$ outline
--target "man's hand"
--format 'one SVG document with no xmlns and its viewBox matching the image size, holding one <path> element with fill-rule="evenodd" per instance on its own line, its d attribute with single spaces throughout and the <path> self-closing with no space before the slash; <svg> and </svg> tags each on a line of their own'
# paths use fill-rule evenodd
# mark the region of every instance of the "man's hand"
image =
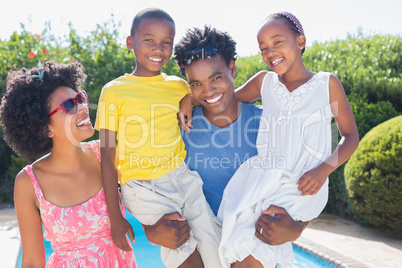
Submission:
<svg viewBox="0 0 402 268">
<path fill-rule="evenodd" d="M 128 243 L 127 240 L 126 233 L 128 233 L 129 237 L 132 242 L 135 242 L 135 237 L 133 229 L 129 222 L 124 218 L 120 217 L 121 218 L 117 219 L 113 222 L 111 222 L 111 233 L 113 241 L 116 245 L 116 246 L 125 251 L 132 251 L 132 249 Z"/>
<path fill-rule="evenodd" d="M 176 249 L 185 243 L 190 237 L 190 227 L 185 217 L 181 216 L 177 211 L 172 213 L 166 214 L 159 219 L 154 225 L 150 226 L 146 225 L 142 225 L 145 232 L 147 238 L 151 243 L 159 245 L 168 248 L 172 249 Z"/>
<path fill-rule="evenodd" d="M 270 205 L 268 209 L 264 211 L 258 220 L 255 225 L 256 229 L 255 236 L 265 243 L 272 245 L 279 245 L 287 242 L 296 240 L 301 234 L 307 223 L 300 222 L 294 221 L 287 211 L 284 208 L 278 207 L 274 205 Z"/>
</svg>

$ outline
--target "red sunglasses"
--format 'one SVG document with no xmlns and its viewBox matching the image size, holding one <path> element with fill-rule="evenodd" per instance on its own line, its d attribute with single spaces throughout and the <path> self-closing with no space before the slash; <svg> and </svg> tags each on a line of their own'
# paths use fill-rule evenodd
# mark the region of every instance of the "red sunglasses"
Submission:
<svg viewBox="0 0 402 268">
<path fill-rule="evenodd" d="M 78 104 L 88 105 L 88 97 L 85 91 L 80 91 L 78 93 L 74 99 L 68 99 L 61 103 L 56 109 L 49 113 L 48 117 L 50 117 L 54 114 L 60 110 L 64 110 L 67 114 L 75 114 L 77 111 Z"/>
</svg>

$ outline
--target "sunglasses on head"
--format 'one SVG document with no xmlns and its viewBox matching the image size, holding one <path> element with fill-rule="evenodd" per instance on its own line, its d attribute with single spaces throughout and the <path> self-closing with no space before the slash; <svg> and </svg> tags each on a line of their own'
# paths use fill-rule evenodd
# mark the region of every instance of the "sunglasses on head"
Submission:
<svg viewBox="0 0 402 268">
<path fill-rule="evenodd" d="M 72 99 L 68 99 L 61 103 L 56 109 L 49 113 L 48 117 L 50 117 L 54 114 L 60 110 L 64 110 L 67 114 L 75 114 L 77 111 L 78 104 L 88 105 L 88 97 L 85 91 L 80 91 L 76 96 L 76 97 Z"/>
<path fill-rule="evenodd" d="M 201 59 L 203 59 L 202 60 L 211 58 L 215 55 L 217 54 L 217 50 L 214 47 L 210 46 L 205 46 L 203 47 L 194 49 L 183 53 L 182 66 L 183 67 L 190 64 L 194 61 Z"/>
</svg>

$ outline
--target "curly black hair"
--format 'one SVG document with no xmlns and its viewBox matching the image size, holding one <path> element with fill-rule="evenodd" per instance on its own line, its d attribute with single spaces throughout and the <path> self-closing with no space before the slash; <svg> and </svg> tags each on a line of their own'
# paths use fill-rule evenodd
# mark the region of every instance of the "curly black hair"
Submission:
<svg viewBox="0 0 402 268">
<path fill-rule="evenodd" d="M 133 20 L 130 32 L 131 37 L 135 34 L 135 30 L 139 27 L 140 23 L 145 19 L 158 19 L 165 20 L 171 22 L 175 29 L 175 23 L 171 16 L 168 13 L 161 9 L 157 8 L 147 8 L 137 13 Z"/>
<path fill-rule="evenodd" d="M 225 62 L 228 67 L 232 59 L 234 62 L 237 58 L 236 47 L 236 42 L 232 38 L 227 32 L 223 32 L 209 26 L 205 25 L 203 29 L 197 28 L 189 29 L 181 40 L 174 48 L 174 58 L 182 75 L 185 76 L 185 71 L 182 62 L 184 53 L 190 50 L 206 46 L 211 46 L 215 48 L 220 55 L 224 58 Z"/>
<path fill-rule="evenodd" d="M 61 86 L 66 86 L 71 88 L 76 92 L 80 91 L 82 81 L 84 81 L 86 77 L 82 69 L 82 65 L 78 63 L 68 64 L 60 64 L 50 61 L 43 64 L 43 78 L 37 77 L 36 76 L 31 79 L 26 79 L 32 75 L 39 75 L 38 68 L 13 70 L 8 73 L 7 78 L 6 92 L 1 101 L 0 114 L 0 122 L 3 126 L 4 132 L 3 138 L 14 152 L 30 161 L 34 160 L 39 156 L 49 151 L 53 145 L 52 140 L 48 136 L 49 129 L 48 128 L 51 118 L 47 118 L 50 111 L 50 97 L 57 88 Z"/>
</svg>

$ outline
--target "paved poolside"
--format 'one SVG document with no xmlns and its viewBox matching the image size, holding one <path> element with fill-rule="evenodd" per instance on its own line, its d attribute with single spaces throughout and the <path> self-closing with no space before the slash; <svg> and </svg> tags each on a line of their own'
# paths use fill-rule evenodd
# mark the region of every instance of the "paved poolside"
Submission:
<svg viewBox="0 0 402 268">
<path fill-rule="evenodd" d="M 15 212 L 13 208 L 7 208 L 5 209 L 0 209 L 0 267 L 5 268 L 15 268 L 19 252 L 20 246 L 20 239 L 18 227 Z"/>
<path fill-rule="evenodd" d="M 302 246 L 310 248 L 339 261 L 343 264 L 341 267 L 355 268 L 361 268 L 365 267 L 374 268 L 402 268 L 402 240 L 391 237 L 371 228 L 364 227 L 354 222 L 333 215 L 323 214 L 311 222 L 296 243 L 300 243 Z"/>
<path fill-rule="evenodd" d="M 335 262 L 341 267 L 356 268 L 372 267 L 391 268 L 398 268 L 402 267 L 402 240 L 396 239 L 372 229 L 361 226 L 353 222 L 332 215 L 322 214 L 320 217 L 312 221 L 299 239 L 295 243 L 299 246 L 320 256 L 325 259 Z M 0 209 L 0 267 L 5 268 L 15 268 L 20 246 L 20 240 L 17 221 L 13 207 L 12 208 Z"/>
</svg>

